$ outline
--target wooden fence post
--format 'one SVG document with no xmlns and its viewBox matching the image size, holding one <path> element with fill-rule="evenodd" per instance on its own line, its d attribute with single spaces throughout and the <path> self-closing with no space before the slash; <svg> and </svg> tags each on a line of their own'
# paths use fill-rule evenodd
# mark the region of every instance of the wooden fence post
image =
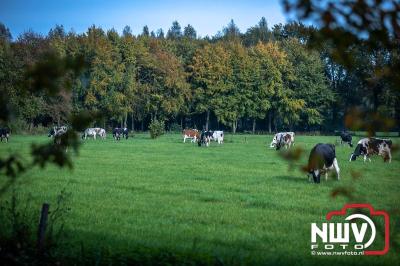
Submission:
<svg viewBox="0 0 400 266">
<path fill-rule="evenodd" d="M 45 241 L 45 235 L 48 217 L 49 208 L 49 204 L 45 203 L 42 206 L 41 214 L 39 223 L 38 230 L 37 247 L 39 251 L 42 251 L 44 247 Z"/>
</svg>

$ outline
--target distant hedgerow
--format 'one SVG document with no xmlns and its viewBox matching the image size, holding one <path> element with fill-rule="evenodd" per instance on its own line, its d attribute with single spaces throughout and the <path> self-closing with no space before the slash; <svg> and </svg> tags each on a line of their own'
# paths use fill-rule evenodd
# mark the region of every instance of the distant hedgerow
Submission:
<svg viewBox="0 0 400 266">
<path fill-rule="evenodd" d="M 180 133 L 182 130 L 182 128 L 180 124 L 176 123 L 172 123 L 169 128 L 170 133 L 171 132 Z"/>
</svg>

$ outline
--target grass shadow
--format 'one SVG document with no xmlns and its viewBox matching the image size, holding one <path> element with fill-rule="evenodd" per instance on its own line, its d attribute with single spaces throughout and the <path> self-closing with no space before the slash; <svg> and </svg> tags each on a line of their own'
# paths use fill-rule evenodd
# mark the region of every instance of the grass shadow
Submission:
<svg viewBox="0 0 400 266">
<path fill-rule="evenodd" d="M 280 180 L 288 181 L 298 183 L 305 183 L 303 184 L 311 183 L 306 175 L 304 175 L 304 178 L 302 177 L 289 176 L 283 175 L 285 176 L 273 176 L 273 179 Z"/>
</svg>

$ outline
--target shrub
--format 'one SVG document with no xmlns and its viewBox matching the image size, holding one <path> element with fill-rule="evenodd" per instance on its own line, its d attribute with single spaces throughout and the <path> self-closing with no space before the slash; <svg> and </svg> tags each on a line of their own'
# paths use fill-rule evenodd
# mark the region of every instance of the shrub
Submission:
<svg viewBox="0 0 400 266">
<path fill-rule="evenodd" d="M 26 122 L 25 120 L 18 118 L 14 120 L 12 120 L 9 122 L 9 126 L 11 131 L 11 134 L 19 134 L 23 133 L 27 130 L 29 126 Z"/>
<path fill-rule="evenodd" d="M 181 126 L 179 125 L 181 124 L 176 123 L 172 123 L 170 126 L 170 132 L 180 133 L 182 130 Z"/>
<path fill-rule="evenodd" d="M 41 125 L 38 125 L 31 127 L 30 126 L 25 120 L 20 118 L 16 118 L 16 119 L 10 121 L 8 125 L 11 131 L 11 134 L 27 134 L 32 135 L 32 134 L 36 135 L 47 134 L 51 126 L 45 127 Z"/>
<path fill-rule="evenodd" d="M 154 139 L 164 134 L 165 132 L 165 125 L 164 121 L 155 119 L 153 120 L 152 120 L 149 126 L 150 134 L 151 138 Z"/>
<path fill-rule="evenodd" d="M 40 135 L 44 134 L 48 134 L 50 128 L 49 127 L 45 127 L 41 125 L 38 125 L 31 128 L 30 134 Z"/>
</svg>

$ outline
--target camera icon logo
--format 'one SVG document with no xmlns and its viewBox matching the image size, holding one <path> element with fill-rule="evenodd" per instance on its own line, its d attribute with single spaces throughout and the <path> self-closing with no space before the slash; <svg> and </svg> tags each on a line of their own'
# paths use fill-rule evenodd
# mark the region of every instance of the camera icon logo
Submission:
<svg viewBox="0 0 400 266">
<path fill-rule="evenodd" d="M 342 209 L 329 212 L 326 216 L 327 221 L 321 224 L 311 223 L 311 250 L 313 255 L 385 255 L 389 250 L 389 232 L 390 222 L 388 213 L 382 210 L 375 210 L 371 204 L 346 204 Z M 377 231 L 383 231 L 384 243 L 381 249 L 377 249 L 375 244 L 373 249 L 371 246 L 376 241 Z M 377 228 L 374 220 L 379 217 L 383 218 L 384 224 L 383 228 Z M 336 216 L 341 217 L 342 222 L 333 222 L 332 218 Z"/>
</svg>

